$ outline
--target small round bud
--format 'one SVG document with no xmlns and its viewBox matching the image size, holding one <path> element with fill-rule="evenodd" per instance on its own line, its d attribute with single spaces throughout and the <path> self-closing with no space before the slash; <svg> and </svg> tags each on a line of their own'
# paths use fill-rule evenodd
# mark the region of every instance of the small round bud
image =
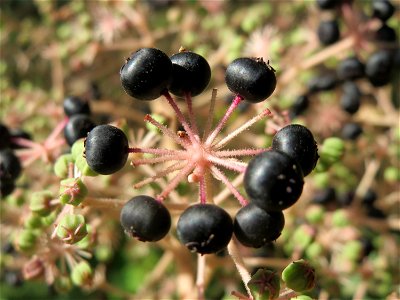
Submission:
<svg viewBox="0 0 400 300">
<path fill-rule="evenodd" d="M 83 154 L 81 156 L 77 156 L 75 163 L 80 172 L 81 170 L 82 175 L 87 176 L 94 177 L 98 175 L 98 173 L 91 169 L 86 160 Z"/>
<path fill-rule="evenodd" d="M 42 191 L 38 192 L 34 192 L 30 200 L 30 204 L 29 207 L 31 211 L 36 213 L 41 216 L 45 216 L 49 215 L 52 211 L 52 207 L 50 202 L 54 199 L 52 193 L 49 191 Z"/>
<path fill-rule="evenodd" d="M 255 300 L 256 299 L 261 300 L 274 299 L 279 297 L 280 287 L 280 279 L 276 272 L 264 269 L 258 269 L 247 284 Z"/>
<path fill-rule="evenodd" d="M 63 154 L 57 159 L 54 165 L 54 172 L 56 176 L 60 178 L 64 178 L 68 177 L 70 165 L 74 163 L 74 160 L 72 154 Z"/>
<path fill-rule="evenodd" d="M 100 245 L 96 246 L 94 254 L 97 260 L 101 262 L 106 262 L 110 261 L 113 256 L 113 250 L 111 246 L 106 244 L 104 245 Z"/>
<path fill-rule="evenodd" d="M 336 162 L 343 156 L 345 148 L 343 140 L 339 138 L 335 137 L 332 137 L 325 139 L 323 143 L 320 155 L 321 156 L 321 160 L 324 160 L 332 164 Z"/>
<path fill-rule="evenodd" d="M 66 243 L 70 244 L 74 244 L 81 240 L 88 234 L 86 225 L 85 220 L 83 215 L 75 215 L 71 214 L 63 217 L 57 227 L 56 233 L 58 237 Z"/>
<path fill-rule="evenodd" d="M 35 229 L 39 228 L 43 226 L 42 219 L 39 215 L 32 213 L 28 215 L 24 221 L 24 227 L 28 229 Z"/>
<path fill-rule="evenodd" d="M 312 289 L 315 285 L 315 269 L 306 262 L 306 261 L 302 259 L 293 262 L 284 269 L 282 273 L 282 279 L 286 284 L 287 287 L 297 292 L 301 292 L 306 291 Z"/>
<path fill-rule="evenodd" d="M 56 209 L 47 216 L 41 218 L 41 223 L 42 221 L 43 226 L 47 227 L 53 224 L 55 221 L 58 215 L 59 211 L 60 210 Z"/>
<path fill-rule="evenodd" d="M 55 278 L 54 285 L 53 285 L 55 289 L 58 293 L 63 294 L 68 293 L 72 288 L 72 283 L 70 277 L 66 275 L 60 275 Z"/>
<path fill-rule="evenodd" d="M 81 261 L 76 265 L 73 268 L 71 272 L 71 279 L 74 285 L 79 286 L 86 286 L 91 284 L 93 277 L 93 270 L 89 264 L 89 263 L 85 261 Z"/>
<path fill-rule="evenodd" d="M 82 181 L 81 178 L 69 178 L 61 181 L 60 186 L 60 194 L 59 198 L 61 203 L 64 204 L 68 204 L 76 206 L 80 204 L 84 199 L 87 195 L 88 191 L 85 185 Z"/>
<path fill-rule="evenodd" d="M 36 244 L 37 239 L 37 235 L 35 231 L 28 229 L 23 229 L 19 234 L 16 242 L 17 246 L 21 251 L 26 252 L 33 250 Z"/>
<path fill-rule="evenodd" d="M 350 223 L 350 219 L 348 214 L 346 210 L 342 209 L 337 209 L 339 210 L 334 211 L 332 215 L 332 222 L 333 226 L 338 227 L 344 227 L 349 225 Z"/>
</svg>

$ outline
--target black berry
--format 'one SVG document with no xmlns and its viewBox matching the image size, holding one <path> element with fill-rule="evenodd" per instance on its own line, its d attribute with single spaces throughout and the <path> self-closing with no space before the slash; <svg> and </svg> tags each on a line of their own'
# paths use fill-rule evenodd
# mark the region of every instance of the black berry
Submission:
<svg viewBox="0 0 400 300">
<path fill-rule="evenodd" d="M 292 124 L 284 127 L 277 132 L 273 138 L 272 143 L 272 149 L 277 150 L 284 152 L 294 158 L 298 162 L 301 167 L 304 176 L 308 175 L 312 171 L 316 165 L 318 158 L 319 158 L 317 145 L 312 134 L 310 130 L 303 126 L 298 124 Z"/>
<path fill-rule="evenodd" d="M 390 82 L 393 64 L 393 58 L 390 52 L 385 50 L 381 50 L 376 52 L 370 56 L 366 63 L 365 71 L 367 76 L 369 80 L 373 86 L 378 87 L 383 86 Z"/>
<path fill-rule="evenodd" d="M 277 239 L 280 235 L 285 223 L 284 215 L 281 211 L 273 212 L 268 212 L 262 209 L 253 203 L 250 203 L 239 210 L 234 219 L 234 234 L 240 243 L 248 247 L 258 248 Z"/>
<path fill-rule="evenodd" d="M 19 149 L 26 148 L 25 146 L 21 146 L 16 144 L 13 142 L 13 138 L 20 138 L 28 140 L 32 140 L 32 138 L 30 134 L 22 129 L 18 128 L 10 130 L 11 139 L 11 143 L 10 147 L 13 149 Z"/>
<path fill-rule="evenodd" d="M 142 48 L 135 52 L 120 69 L 120 77 L 122 85 L 127 94 L 139 100 L 153 100 L 159 97 L 162 93 L 166 91 L 171 78 L 172 70 L 172 63 L 169 57 L 165 53 L 158 49 L 152 48 Z"/>
<path fill-rule="evenodd" d="M 394 13 L 395 11 L 395 7 L 389 2 L 391 1 L 383 0 L 376 0 L 372 1 L 372 10 L 373 8 L 372 16 L 379 19 L 383 21 L 387 21 Z"/>
<path fill-rule="evenodd" d="M 340 37 L 340 33 L 339 26 L 337 20 L 325 20 L 327 21 L 322 21 L 320 22 L 317 30 L 317 34 L 321 44 L 325 45 L 329 45 L 334 43 L 338 41 Z"/>
<path fill-rule="evenodd" d="M 7 196 L 11 194 L 15 188 L 15 181 L 13 180 L 0 179 L 0 199 L 2 199 Z"/>
<path fill-rule="evenodd" d="M 336 198 L 336 192 L 335 188 L 331 187 L 328 187 L 321 190 L 316 191 L 314 197 L 312 198 L 312 202 L 316 204 L 323 205 L 327 205 L 333 202 Z"/>
<path fill-rule="evenodd" d="M 92 129 L 87 136 L 85 143 L 85 152 L 86 160 L 91 169 L 100 174 L 106 175 L 114 173 L 123 168 L 127 160 L 129 152 L 129 146 L 127 138 L 123 131 L 116 127 L 109 125 L 99 125 Z"/>
<path fill-rule="evenodd" d="M 251 201 L 260 207 L 267 211 L 281 211 L 293 205 L 298 199 L 302 192 L 304 182 L 301 167 L 294 158 L 283 152 L 275 150 L 271 150 L 260 154 L 254 157 L 249 163 L 244 176 L 244 187 Z"/>
<path fill-rule="evenodd" d="M 335 8 L 340 4 L 341 0 L 316 0 L 317 6 L 322 10 L 334 9 Z"/>
<path fill-rule="evenodd" d="M 337 71 L 338 78 L 341 80 L 352 80 L 360 78 L 364 76 L 364 64 L 357 58 L 358 57 L 352 56 L 341 61 L 338 66 Z"/>
<path fill-rule="evenodd" d="M 91 120 L 89 116 L 82 114 L 77 114 L 79 115 L 75 115 L 71 116 L 69 120 L 64 129 L 64 135 L 67 142 L 71 147 L 78 139 L 79 139 L 87 136 L 88 132 L 92 130 L 95 126 L 95 123 Z"/>
<path fill-rule="evenodd" d="M 20 174 L 22 170 L 22 167 L 19 159 L 14 153 L 11 149 L 5 149 L 0 151 L 0 180 L 15 180 Z"/>
<path fill-rule="evenodd" d="M 226 71 L 225 78 L 226 83 L 230 91 L 242 97 L 249 102 L 256 103 L 263 101 L 271 95 L 275 89 L 276 85 L 276 78 L 274 69 L 266 63 L 260 58 L 238 58 L 229 64 Z"/>
<path fill-rule="evenodd" d="M 0 123 L 0 149 L 4 149 L 9 147 L 10 145 L 10 141 L 11 137 L 10 132 L 7 126 L 3 125 L 5 124 Z"/>
<path fill-rule="evenodd" d="M 396 30 L 386 24 L 384 24 L 376 31 L 375 35 L 375 39 L 380 42 L 384 42 L 388 43 L 395 42 L 397 39 L 397 35 Z"/>
<path fill-rule="evenodd" d="M 73 96 L 69 96 L 64 99 L 63 106 L 65 114 L 70 117 L 70 116 L 78 114 L 83 114 L 90 115 L 90 109 L 89 105 L 87 101 L 85 101 L 79 97 Z"/>
<path fill-rule="evenodd" d="M 302 95 L 298 97 L 297 97 L 290 109 L 290 113 L 291 119 L 300 115 L 305 111 L 306 111 L 309 106 L 310 100 L 309 102 L 309 97 L 306 95 Z"/>
<path fill-rule="evenodd" d="M 127 202 L 123 207 L 120 214 L 120 222 L 126 233 L 144 242 L 148 241 L 153 242 L 160 240 L 167 234 L 171 226 L 171 217 L 169 212 L 165 206 L 160 202 L 149 196 L 140 195 L 134 197 Z"/>
<path fill-rule="evenodd" d="M 343 93 L 341 97 L 340 104 L 340 105 L 342 109 L 350 114 L 353 114 L 357 112 L 360 106 L 361 102 L 361 93 L 357 85 L 353 82 L 346 82 L 344 86 L 343 87 Z"/>
<path fill-rule="evenodd" d="M 215 253 L 225 248 L 228 244 L 231 238 L 233 231 L 233 223 L 229 214 L 223 209 L 218 206 L 211 204 L 196 204 L 187 208 L 181 215 L 178 221 L 177 228 L 178 239 L 191 251 L 203 254 Z"/>
<path fill-rule="evenodd" d="M 172 78 L 168 88 L 171 93 L 178 96 L 183 96 L 186 94 L 190 94 L 191 96 L 195 96 L 201 93 L 207 86 L 211 77 L 211 70 L 209 65 L 205 58 L 200 55 L 193 52 L 183 51 L 171 56 L 172 66 Z"/>
<path fill-rule="evenodd" d="M 324 74 L 320 74 L 316 77 L 312 78 L 308 83 L 308 89 L 310 93 L 320 92 L 333 90 L 337 85 L 338 84 L 338 80 L 336 74 L 332 72 L 329 72 Z"/>
<path fill-rule="evenodd" d="M 351 140 L 355 140 L 361 135 L 363 131 L 361 126 L 359 124 L 355 123 L 346 123 L 342 129 L 342 137 L 345 139 Z"/>
</svg>

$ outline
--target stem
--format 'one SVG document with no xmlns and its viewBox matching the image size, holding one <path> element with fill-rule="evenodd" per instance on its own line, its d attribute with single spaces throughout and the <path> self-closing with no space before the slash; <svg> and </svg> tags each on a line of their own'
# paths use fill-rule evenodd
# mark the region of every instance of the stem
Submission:
<svg viewBox="0 0 400 300">
<path fill-rule="evenodd" d="M 202 176 L 199 182 L 199 193 L 200 203 L 202 204 L 206 204 L 207 200 L 206 185 L 206 181 L 204 176 Z"/>
<path fill-rule="evenodd" d="M 204 287 L 205 267 L 206 264 L 205 255 L 198 254 L 197 257 L 197 266 L 196 285 L 198 293 L 198 299 L 200 300 L 204 299 Z"/>
<path fill-rule="evenodd" d="M 249 273 L 244 264 L 244 262 L 237 247 L 237 246 L 235 238 L 233 236 L 230 242 L 227 247 L 228 249 L 229 254 L 235 265 L 242 279 L 242 281 L 244 285 L 248 295 L 250 299 L 253 299 L 252 295 L 249 288 L 247 284 L 250 281 L 251 277 L 250 273 Z"/>
<path fill-rule="evenodd" d="M 246 206 L 248 203 L 248 202 L 238 191 L 226 177 L 219 169 L 214 166 L 211 167 L 211 168 L 213 175 L 221 180 L 228 188 L 231 192 L 238 200 L 242 206 Z"/>
<path fill-rule="evenodd" d="M 223 157 L 245 156 L 252 156 L 257 155 L 264 152 L 271 150 L 271 147 L 267 148 L 251 149 L 249 149 L 226 150 L 215 152 L 215 156 L 220 158 Z"/>
<path fill-rule="evenodd" d="M 210 146 L 215 139 L 218 134 L 222 129 L 231 115 L 243 99 L 241 96 L 237 95 L 232 102 L 230 106 L 223 117 L 220 121 L 219 123 L 213 131 L 208 137 L 205 143 L 208 146 Z"/>
<path fill-rule="evenodd" d="M 190 93 L 186 93 L 185 98 L 188 109 L 189 118 L 191 127 L 193 128 L 194 134 L 198 136 L 198 130 L 195 118 L 194 117 L 191 94 Z"/>
<path fill-rule="evenodd" d="M 209 109 L 208 116 L 203 134 L 202 140 L 203 142 L 208 135 L 209 135 L 211 128 L 213 119 L 212 118 L 213 114 L 214 115 L 215 104 L 217 93 L 217 89 L 214 88 L 212 91 L 212 95 L 210 104 Z"/>
<path fill-rule="evenodd" d="M 185 151 L 181 150 L 175 150 L 156 148 L 129 148 L 128 152 L 131 153 L 143 153 L 161 155 L 173 155 L 179 153 L 185 153 Z"/>
<path fill-rule="evenodd" d="M 241 126 L 229 134 L 224 138 L 218 142 L 215 146 L 216 149 L 219 149 L 226 145 L 227 143 L 233 139 L 239 134 L 250 127 L 255 123 L 267 116 L 271 116 L 272 114 L 270 110 L 269 109 L 265 109 L 259 114 L 255 116 L 251 119 L 246 122 Z"/>
<path fill-rule="evenodd" d="M 187 122 L 181 111 L 174 100 L 171 96 L 168 91 L 165 91 L 163 95 L 174 110 L 177 117 L 179 121 L 182 125 L 187 133 L 192 143 L 195 141 L 194 133 Z"/>
<path fill-rule="evenodd" d="M 177 135 L 174 133 L 168 128 L 154 119 L 149 115 L 147 114 L 144 119 L 144 121 L 149 122 L 158 128 L 162 133 L 166 135 L 176 142 L 178 144 L 185 148 L 186 148 L 186 145 L 183 140 L 179 139 Z"/>
<path fill-rule="evenodd" d="M 244 173 L 247 167 L 247 164 L 225 159 L 223 159 L 209 155 L 207 158 L 210 162 L 214 162 L 213 163 L 224 167 L 230 170 L 235 171 L 240 173 Z"/>
</svg>

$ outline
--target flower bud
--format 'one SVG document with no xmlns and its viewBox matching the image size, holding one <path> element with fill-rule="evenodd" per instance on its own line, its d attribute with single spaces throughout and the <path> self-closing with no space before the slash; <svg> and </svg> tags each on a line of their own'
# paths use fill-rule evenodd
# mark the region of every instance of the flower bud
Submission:
<svg viewBox="0 0 400 300">
<path fill-rule="evenodd" d="M 290 264 L 283 270 L 282 275 L 282 279 L 286 284 L 287 287 L 297 292 L 301 292 L 306 291 L 312 289 L 315 285 L 315 271 L 313 267 L 308 264 L 305 260 L 301 259 L 296 261 L 295 261 Z"/>
<path fill-rule="evenodd" d="M 36 213 L 42 216 L 46 216 L 50 214 L 52 210 L 51 201 L 53 198 L 52 193 L 49 191 L 41 191 L 39 192 L 34 192 L 30 200 L 30 205 L 29 207 L 31 211 Z"/>
<path fill-rule="evenodd" d="M 93 270 L 89 264 L 85 261 L 81 261 L 76 265 L 73 268 L 71 272 L 71 277 L 73 284 L 77 285 L 78 286 L 86 286 L 91 284 L 93 277 Z"/>
<path fill-rule="evenodd" d="M 32 213 L 28 215 L 24 221 L 24 227 L 28 229 L 35 229 L 39 228 L 43 226 L 42 219 L 43 218 L 38 215 Z"/>
<path fill-rule="evenodd" d="M 68 292 L 72 289 L 72 283 L 70 277 L 66 275 L 61 275 L 56 277 L 54 283 L 54 287 L 57 292 L 61 294 L 64 294 Z"/>
<path fill-rule="evenodd" d="M 67 153 L 69 154 L 64 154 L 59 157 L 56 161 L 54 165 L 54 172 L 58 178 L 67 178 L 69 174 L 69 169 L 72 163 L 73 165 L 74 161 L 72 154 Z"/>
<path fill-rule="evenodd" d="M 83 215 L 77 215 L 71 214 L 63 217 L 57 227 L 56 233 L 58 237 L 66 243 L 71 244 L 77 243 L 84 238 L 87 234 L 87 229 L 85 221 Z"/>
<path fill-rule="evenodd" d="M 32 230 L 28 229 L 24 229 L 18 235 L 16 243 L 18 247 L 21 251 L 27 252 L 31 250 L 35 247 L 37 238 L 37 233 Z"/>
<path fill-rule="evenodd" d="M 266 269 L 258 269 L 256 273 L 252 276 L 250 280 L 247 284 L 255 300 L 264 300 L 277 298 L 279 296 L 280 288 L 280 279 L 278 275 L 274 272 Z"/>
<path fill-rule="evenodd" d="M 80 204 L 84 199 L 87 195 L 88 191 L 85 185 L 82 181 L 81 178 L 67 178 L 69 179 L 65 179 L 60 182 L 60 194 L 59 198 L 61 203 L 64 204 L 68 204 L 76 206 Z"/>
</svg>

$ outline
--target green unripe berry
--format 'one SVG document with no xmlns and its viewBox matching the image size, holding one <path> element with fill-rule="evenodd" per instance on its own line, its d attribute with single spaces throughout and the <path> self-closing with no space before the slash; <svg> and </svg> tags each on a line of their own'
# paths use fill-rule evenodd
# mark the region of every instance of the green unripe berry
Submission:
<svg viewBox="0 0 400 300">
<path fill-rule="evenodd" d="M 316 173 L 314 173 L 313 179 L 314 185 L 315 183 L 316 188 L 320 189 L 324 189 L 328 187 L 329 185 L 330 179 L 329 181 L 329 176 L 328 172 L 324 172 L 320 171 Z"/>
<path fill-rule="evenodd" d="M 91 284 L 93 277 L 93 270 L 89 264 L 85 261 L 81 261 L 76 265 L 73 268 L 71 272 L 71 279 L 74 285 L 79 286 L 86 286 Z"/>
<path fill-rule="evenodd" d="M 30 214 L 24 221 L 24 227 L 28 229 L 35 229 L 39 228 L 43 226 L 42 219 L 43 218 L 36 214 Z"/>
<path fill-rule="evenodd" d="M 72 155 L 73 154 L 63 154 L 57 159 L 54 165 L 54 172 L 58 178 L 66 178 L 67 176 L 68 178 L 70 165 L 74 163 L 74 159 Z"/>
<path fill-rule="evenodd" d="M 357 240 L 352 240 L 354 241 L 348 241 L 343 247 L 342 251 L 343 257 L 351 261 L 355 262 L 361 257 L 362 251 L 362 246 L 361 242 Z"/>
<path fill-rule="evenodd" d="M 315 229 L 311 226 L 307 224 L 303 224 L 298 227 L 294 231 L 292 240 L 296 249 L 303 250 L 311 243 L 314 237 L 315 233 Z"/>
<path fill-rule="evenodd" d="M 159 129 L 155 126 L 149 122 L 146 122 L 146 129 L 153 132 L 158 133 L 159 133 Z M 152 118 L 158 122 L 162 124 L 164 121 L 165 123 L 165 118 L 161 115 L 156 114 L 152 114 Z"/>
<path fill-rule="evenodd" d="M 111 246 L 109 245 L 98 245 L 95 249 L 95 250 L 94 254 L 97 260 L 101 262 L 107 262 L 111 260 L 113 256 L 113 250 Z"/>
<path fill-rule="evenodd" d="M 88 233 L 83 239 L 76 243 L 74 244 L 81 249 L 85 250 L 89 249 L 92 245 L 94 240 L 94 237 L 92 232 L 91 225 L 89 224 L 87 224 L 86 227 Z"/>
<path fill-rule="evenodd" d="M 84 138 L 81 138 L 74 143 L 71 148 L 71 153 L 73 160 L 76 160 L 78 157 L 83 155 L 84 151 Z"/>
<path fill-rule="evenodd" d="M 343 140 L 337 137 L 330 137 L 326 139 L 325 139 L 323 143 L 320 155 L 322 159 L 323 159 L 329 162 L 334 163 L 338 161 L 344 154 L 345 149 L 345 145 Z"/>
<path fill-rule="evenodd" d="M 306 291 L 312 289 L 315 285 L 315 269 L 302 259 L 293 262 L 284 269 L 282 273 L 282 280 L 285 282 L 287 287 L 297 292 L 301 292 Z"/>
<path fill-rule="evenodd" d="M 332 224 L 336 227 L 344 227 L 349 225 L 350 224 L 350 220 L 347 212 L 343 209 L 337 209 L 332 215 Z"/>
<path fill-rule="evenodd" d="M 391 182 L 395 182 L 400 181 L 400 169 L 396 167 L 392 166 L 388 167 L 384 170 L 384 177 L 386 181 Z"/>
<path fill-rule="evenodd" d="M 17 246 L 21 251 L 25 252 L 33 250 L 36 244 L 37 238 L 37 234 L 35 231 L 28 229 L 23 229 L 19 234 L 16 242 Z"/>
<path fill-rule="evenodd" d="M 305 251 L 305 255 L 310 259 L 316 259 L 321 256 L 322 252 L 323 252 L 323 248 L 319 243 L 315 242 L 313 242 L 307 247 Z"/>
<path fill-rule="evenodd" d="M 54 199 L 52 193 L 49 191 L 42 191 L 38 192 L 34 192 L 30 200 L 30 204 L 29 207 L 31 211 L 36 213 L 42 216 L 46 216 L 50 214 L 52 211 L 52 207 L 50 202 Z"/>
<path fill-rule="evenodd" d="M 78 155 L 76 158 L 75 162 L 76 166 L 82 174 L 82 175 L 86 176 L 90 176 L 93 177 L 98 175 L 98 173 L 97 173 L 91 169 L 87 163 L 86 159 L 83 155 L 83 152 L 82 155 Z"/>
<path fill-rule="evenodd" d="M 66 243 L 70 244 L 74 244 L 78 242 L 84 238 L 88 234 L 86 225 L 85 220 L 83 215 L 77 215 L 71 214 L 69 215 L 65 215 L 61 220 L 57 227 L 56 233 L 58 237 Z"/>
<path fill-rule="evenodd" d="M 88 191 L 85 185 L 82 181 L 81 178 L 67 178 L 69 179 L 65 179 L 60 182 L 60 189 L 59 193 L 60 193 L 59 199 L 62 204 L 68 204 L 76 206 L 80 204 L 84 199 L 87 195 Z"/>
<path fill-rule="evenodd" d="M 65 294 L 69 292 L 72 288 L 72 282 L 69 276 L 66 275 L 56 276 L 54 283 L 54 287 L 57 292 L 61 294 Z"/>
<path fill-rule="evenodd" d="M 320 223 L 324 220 L 325 214 L 325 210 L 322 206 L 318 205 L 311 205 L 307 210 L 305 216 L 307 221 L 311 223 L 312 224 L 316 224 Z"/>
<path fill-rule="evenodd" d="M 265 269 L 258 269 L 247 284 L 253 296 L 253 299 L 258 300 L 263 300 L 274 299 L 279 297 L 280 287 L 280 280 L 279 276 L 275 272 Z"/>
<path fill-rule="evenodd" d="M 60 210 L 56 209 L 47 216 L 41 218 L 41 223 L 42 221 L 43 226 L 47 227 L 53 224 L 55 221 L 58 215 L 59 211 Z"/>
</svg>

